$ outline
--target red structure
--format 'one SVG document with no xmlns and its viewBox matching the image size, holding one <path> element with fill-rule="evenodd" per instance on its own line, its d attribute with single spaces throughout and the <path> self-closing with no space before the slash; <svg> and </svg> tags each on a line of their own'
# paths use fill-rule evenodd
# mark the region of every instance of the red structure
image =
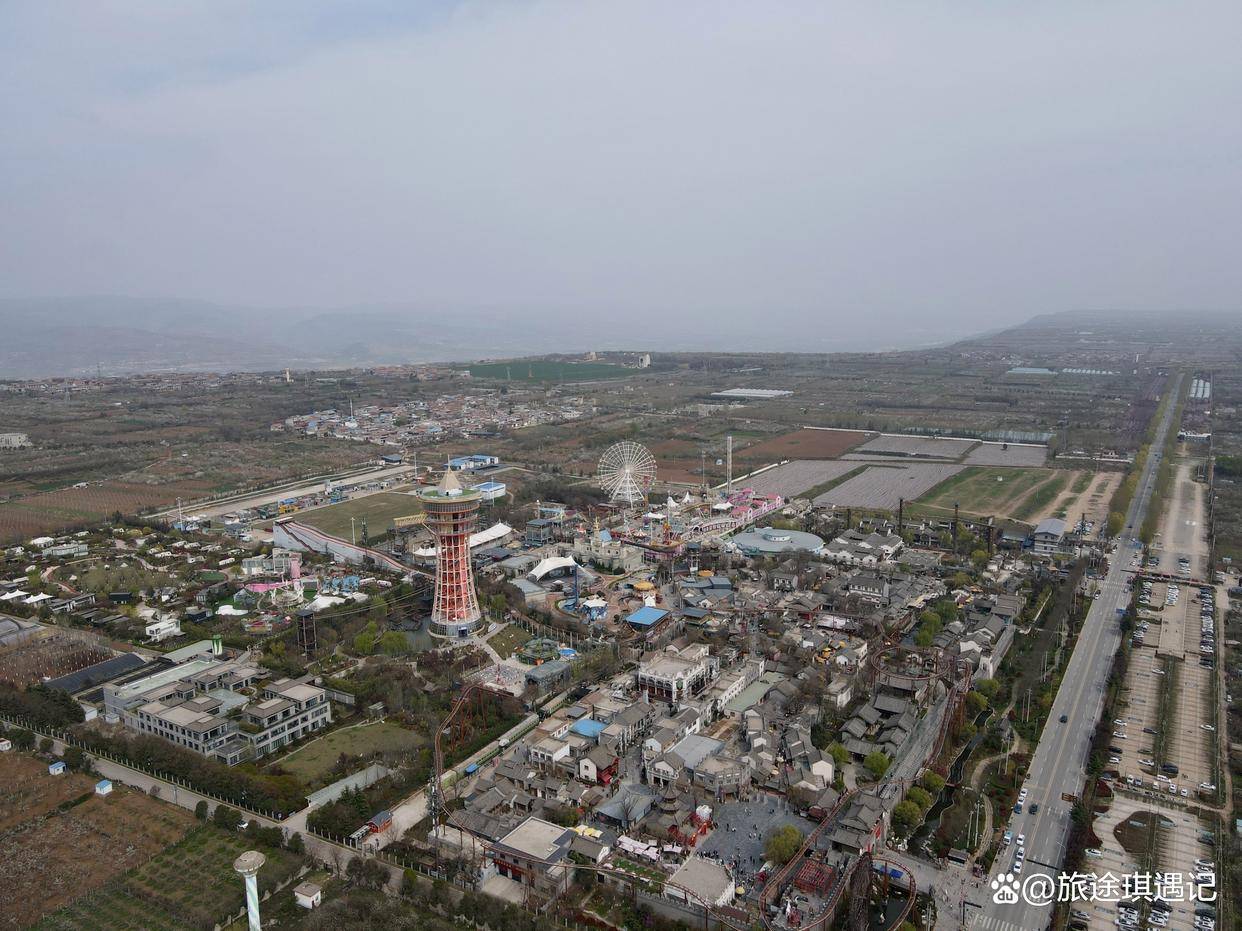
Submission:
<svg viewBox="0 0 1242 931">
<path fill-rule="evenodd" d="M 472 575 L 469 540 L 475 524 L 482 495 L 473 489 L 463 489 L 453 470 L 446 470 L 440 483 L 434 488 L 421 491 L 419 496 L 426 510 L 426 525 L 437 538 L 437 548 L 434 603 L 430 629 L 434 635 L 453 638 L 466 638 L 476 629 L 481 615 Z"/>
</svg>

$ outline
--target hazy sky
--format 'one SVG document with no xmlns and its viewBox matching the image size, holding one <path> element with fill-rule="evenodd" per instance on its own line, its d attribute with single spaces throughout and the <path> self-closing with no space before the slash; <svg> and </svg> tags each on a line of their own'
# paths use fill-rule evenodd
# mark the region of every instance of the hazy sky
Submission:
<svg viewBox="0 0 1242 931">
<path fill-rule="evenodd" d="M 1242 268 L 1238 256 L 1242 194 L 1242 3 L 1082 0 L 647 2 L 477 2 L 237 0 L 6 0 L 0 13 L 0 296 L 107 294 L 182 297 L 251 304 L 332 306 L 370 302 L 580 308 L 586 313 L 640 311 L 646 320 L 754 316 L 756 323 L 802 319 L 883 334 L 932 330 L 938 315 L 955 331 L 1074 308 L 1239 308 Z"/>
</svg>

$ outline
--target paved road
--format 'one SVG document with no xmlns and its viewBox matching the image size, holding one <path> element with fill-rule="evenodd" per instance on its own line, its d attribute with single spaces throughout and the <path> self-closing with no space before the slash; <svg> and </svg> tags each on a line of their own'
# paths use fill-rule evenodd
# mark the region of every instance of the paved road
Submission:
<svg viewBox="0 0 1242 931">
<path fill-rule="evenodd" d="M 1055 700 L 1044 734 L 1035 752 L 1027 779 L 1028 799 L 1023 814 L 1012 816 L 1010 827 L 1016 834 L 1026 834 L 1024 878 L 1038 872 L 1056 877 L 1063 859 L 1070 826 L 1070 803 L 1062 801 L 1062 794 L 1081 795 L 1092 733 L 1100 715 L 1108 672 L 1121 641 L 1117 610 L 1129 604 L 1126 581 L 1131 571 L 1130 557 L 1134 547 L 1129 541 L 1141 526 L 1154 485 L 1159 462 L 1158 453 L 1171 426 L 1176 403 L 1168 403 L 1127 517 L 1128 531 L 1124 531 L 1118 551 L 1110 558 L 1110 569 L 1089 612 Z M 985 885 L 974 899 L 983 909 L 971 909 L 970 923 L 990 931 L 1036 931 L 1047 926 L 1053 909 L 1021 902 L 1003 905 L 992 903 L 990 889 Z M 995 873 L 1012 866 L 1012 846 L 1007 855 L 997 858 Z M 1179 375 L 1168 390 L 1177 397 L 1183 376 Z M 1032 803 L 1040 806 L 1037 816 L 1030 813 Z M 1058 723 L 1063 714 L 1068 722 Z"/>
<path fill-rule="evenodd" d="M 186 503 L 181 510 L 186 514 L 201 515 L 213 517 L 249 508 L 276 503 L 287 498 L 295 498 L 323 491 L 324 481 L 330 477 L 326 477 L 284 486 L 275 489 L 259 490 L 249 494 L 244 493 L 214 502 L 207 502 L 200 505 Z M 386 466 L 353 473 L 345 473 L 330 478 L 334 485 L 348 485 L 379 481 L 392 478 L 411 471 L 411 465 Z M 175 507 L 156 513 L 152 516 L 172 518 L 177 515 L 179 509 Z"/>
</svg>

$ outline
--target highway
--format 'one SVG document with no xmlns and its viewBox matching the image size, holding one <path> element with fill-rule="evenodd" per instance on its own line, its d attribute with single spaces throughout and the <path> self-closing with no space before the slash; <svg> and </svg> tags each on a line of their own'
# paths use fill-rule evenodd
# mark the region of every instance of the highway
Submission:
<svg viewBox="0 0 1242 931">
<path fill-rule="evenodd" d="M 1071 803 L 1063 800 L 1061 795 L 1081 796 L 1092 735 L 1102 710 L 1106 680 L 1121 639 L 1117 611 L 1128 606 L 1127 577 L 1131 574 L 1130 555 L 1137 547 L 1131 541 L 1141 527 L 1154 486 L 1162 448 L 1177 406 L 1172 400 L 1166 407 L 1129 511 L 1124 531 L 1100 590 L 1089 611 L 1030 767 L 1025 785 L 1029 793 L 1022 814 L 1012 816 L 1008 827 L 1016 836 L 1024 833 L 1026 854 L 1021 879 L 1040 873 L 1056 878 L 1062 864 L 1071 825 Z M 983 884 L 980 897 L 967 908 L 966 920 L 972 927 L 995 931 L 1036 931 L 1048 926 L 1053 906 L 1032 904 L 1020 900 L 1012 904 L 994 904 L 990 885 Z M 992 875 L 1009 872 L 1013 864 L 1013 843 L 996 857 Z M 1179 374 L 1168 390 L 1177 398 L 1183 376 Z M 1038 805 L 1038 814 L 1031 814 L 1031 806 Z"/>
</svg>

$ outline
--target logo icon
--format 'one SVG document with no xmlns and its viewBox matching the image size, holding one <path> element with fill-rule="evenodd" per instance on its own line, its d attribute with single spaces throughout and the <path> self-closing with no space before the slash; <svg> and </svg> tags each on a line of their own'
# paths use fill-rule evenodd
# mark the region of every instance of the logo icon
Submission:
<svg viewBox="0 0 1242 931">
<path fill-rule="evenodd" d="M 1012 874 L 1002 874 L 993 878 L 990 885 L 993 892 L 992 899 L 995 904 L 1016 904 L 1019 900 L 1020 881 Z"/>
</svg>

